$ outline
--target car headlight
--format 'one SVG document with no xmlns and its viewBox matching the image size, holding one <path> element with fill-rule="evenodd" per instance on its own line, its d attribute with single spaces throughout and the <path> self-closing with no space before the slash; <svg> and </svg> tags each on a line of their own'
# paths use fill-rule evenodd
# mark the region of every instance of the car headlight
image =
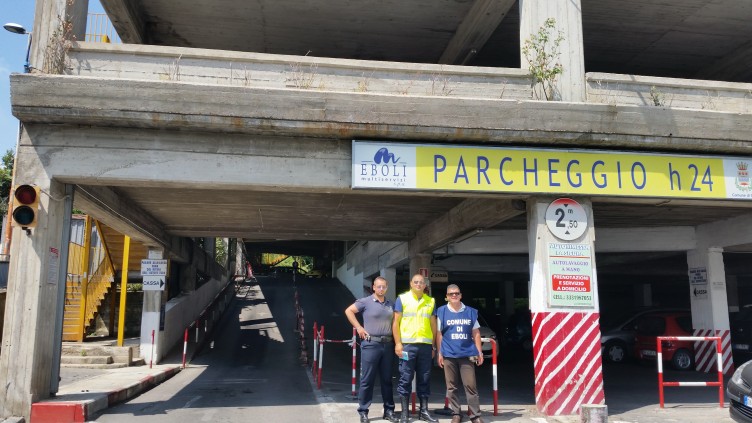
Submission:
<svg viewBox="0 0 752 423">
<path fill-rule="evenodd" d="M 748 364 L 752 363 L 752 361 L 747 361 L 737 368 L 734 373 L 731 379 L 731 381 L 735 384 L 739 385 L 742 383 L 741 378 L 742 373 L 744 369 Z"/>
</svg>

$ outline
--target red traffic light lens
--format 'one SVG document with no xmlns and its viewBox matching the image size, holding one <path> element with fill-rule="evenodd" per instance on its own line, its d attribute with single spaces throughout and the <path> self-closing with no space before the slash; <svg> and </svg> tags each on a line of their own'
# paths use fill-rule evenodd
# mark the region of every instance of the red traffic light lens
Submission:
<svg viewBox="0 0 752 423">
<path fill-rule="evenodd" d="M 17 201 L 21 204 L 30 204 L 36 201 L 37 193 L 34 187 L 27 185 L 21 185 L 16 188 L 15 193 L 15 197 Z"/>
</svg>

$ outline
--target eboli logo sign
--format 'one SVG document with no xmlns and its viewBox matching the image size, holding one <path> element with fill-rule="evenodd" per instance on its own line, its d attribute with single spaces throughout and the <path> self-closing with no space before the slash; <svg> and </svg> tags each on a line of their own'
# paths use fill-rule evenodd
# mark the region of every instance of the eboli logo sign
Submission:
<svg viewBox="0 0 752 423">
<path fill-rule="evenodd" d="M 363 143 L 353 141 L 352 173 L 352 186 L 360 188 L 379 188 L 406 189 L 415 188 L 415 147 L 411 145 Z"/>
<path fill-rule="evenodd" d="M 352 188 L 410 189 L 464 192 L 493 192 L 620 196 L 664 198 L 729 199 L 752 200 L 752 180 L 748 173 L 752 160 L 744 158 L 653 154 L 610 151 L 538 149 L 395 143 L 364 141 L 352 141 Z"/>
</svg>

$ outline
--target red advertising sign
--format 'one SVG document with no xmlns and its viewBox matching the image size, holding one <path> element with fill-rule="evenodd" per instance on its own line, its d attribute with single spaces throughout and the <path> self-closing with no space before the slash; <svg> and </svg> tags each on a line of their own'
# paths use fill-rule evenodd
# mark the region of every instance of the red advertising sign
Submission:
<svg viewBox="0 0 752 423">
<path fill-rule="evenodd" d="M 552 285 L 553 291 L 562 292 L 590 292 L 591 288 L 590 275 L 574 275 L 552 274 Z"/>
</svg>

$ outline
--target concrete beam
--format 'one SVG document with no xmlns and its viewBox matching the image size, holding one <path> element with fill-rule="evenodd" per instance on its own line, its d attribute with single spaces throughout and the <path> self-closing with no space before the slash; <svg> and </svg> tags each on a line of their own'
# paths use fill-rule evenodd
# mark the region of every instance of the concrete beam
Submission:
<svg viewBox="0 0 752 423">
<path fill-rule="evenodd" d="M 752 132 L 752 120 L 745 114 L 695 110 L 579 103 L 493 100 L 427 96 L 371 95 L 367 93 L 245 88 L 162 82 L 42 75 L 12 74 L 11 79 L 13 114 L 25 123 L 62 123 L 101 126 L 119 126 L 232 133 L 276 134 L 280 136 L 329 137 L 343 140 L 387 138 L 391 139 L 449 141 L 456 143 L 487 143 L 506 144 L 522 142 L 530 146 L 539 145 L 576 146 L 580 148 L 641 148 L 650 150 L 749 154 L 752 149 L 748 134 Z"/>
<path fill-rule="evenodd" d="M 715 247 L 726 248 L 730 247 L 747 245 L 752 244 L 752 225 L 749 224 L 752 222 L 752 214 L 746 214 L 729 219 L 705 224 L 697 226 L 697 232 L 698 248 Z"/>
<path fill-rule="evenodd" d="M 525 212 L 514 205 L 514 200 L 467 199 L 437 219 L 423 226 L 409 242 L 409 257 L 413 257 L 419 254 L 432 251 L 471 231 L 489 228 Z"/>
<path fill-rule="evenodd" d="M 439 60 L 439 64 L 457 64 L 462 65 L 468 62 L 471 57 L 481 50 L 496 29 L 517 0 L 475 0 L 470 10 L 461 23 Z"/>
<path fill-rule="evenodd" d="M 596 228 L 595 252 L 602 253 L 647 252 L 678 251 L 686 251 L 696 248 L 697 244 L 694 227 L 651 227 L 637 228 Z M 449 245 L 447 250 L 439 250 L 434 252 L 438 254 L 527 254 L 527 230 L 489 230 L 460 242 Z"/>
<path fill-rule="evenodd" d="M 146 41 L 145 23 L 141 13 L 142 6 L 140 0 L 100 0 L 101 5 L 107 14 L 122 41 L 129 44 L 144 44 Z"/>
<path fill-rule="evenodd" d="M 167 249 L 173 258 L 184 262 L 191 258 L 187 253 L 189 247 L 184 240 L 175 239 L 164 231 L 163 225 L 151 216 L 148 212 L 136 206 L 121 196 L 113 189 L 102 187 L 76 185 L 75 190 L 74 203 L 76 208 L 81 209 L 120 233 L 130 236 L 132 240 L 140 242 L 148 247 L 161 248 Z"/>
</svg>

